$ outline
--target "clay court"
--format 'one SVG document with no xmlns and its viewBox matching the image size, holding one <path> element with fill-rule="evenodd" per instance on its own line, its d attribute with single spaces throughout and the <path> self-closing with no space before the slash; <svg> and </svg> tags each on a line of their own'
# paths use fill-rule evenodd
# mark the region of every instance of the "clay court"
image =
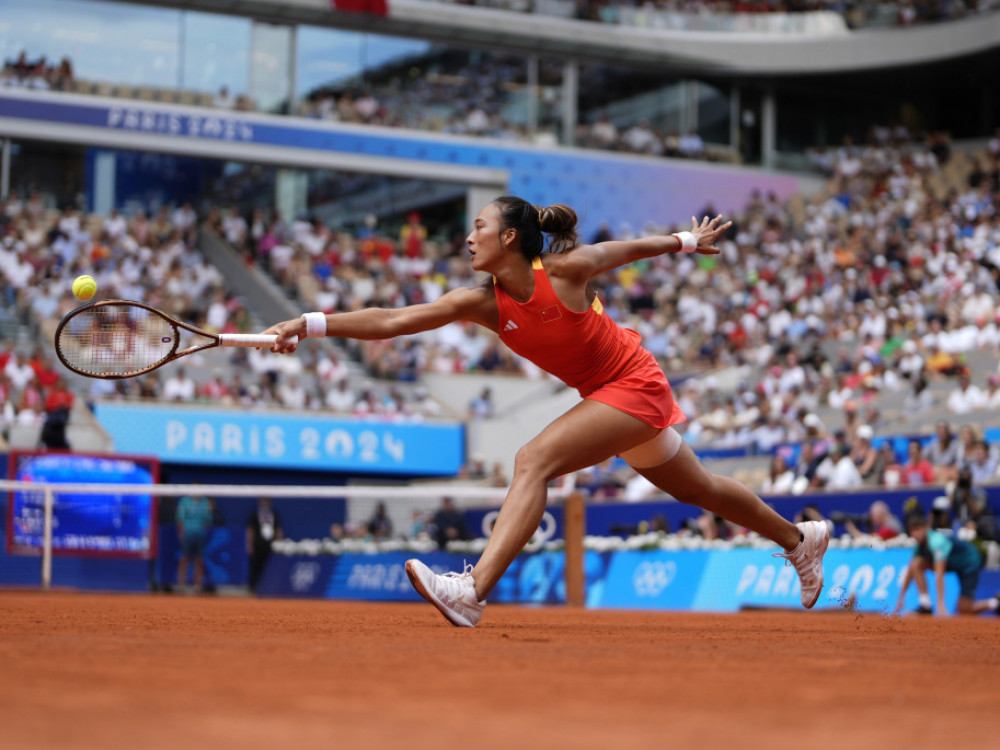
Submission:
<svg viewBox="0 0 1000 750">
<path fill-rule="evenodd" d="M 248 748 L 377 747 L 442 748 L 800 747 L 804 748 L 997 747 L 996 707 L 1000 704 L 1000 623 L 993 617 L 940 620 L 843 613 L 773 612 L 709 615 L 492 606 L 478 630 L 453 629 L 430 606 L 170 596 L 0 592 L 0 721 L 4 748 Z"/>
</svg>

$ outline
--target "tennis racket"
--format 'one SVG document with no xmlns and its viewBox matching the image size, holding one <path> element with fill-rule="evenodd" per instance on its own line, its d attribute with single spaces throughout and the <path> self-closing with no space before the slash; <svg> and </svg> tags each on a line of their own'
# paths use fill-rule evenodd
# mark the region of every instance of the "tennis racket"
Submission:
<svg viewBox="0 0 1000 750">
<path fill-rule="evenodd" d="M 167 363 L 196 352 L 218 347 L 270 347 L 278 337 L 272 334 L 214 334 L 177 320 L 157 309 L 139 302 L 124 300 L 105 300 L 78 308 L 65 316 L 55 331 L 55 348 L 58 358 L 71 371 L 88 377 L 104 379 L 123 379 L 148 373 Z M 180 350 L 182 331 L 204 340 L 194 342 Z"/>
</svg>

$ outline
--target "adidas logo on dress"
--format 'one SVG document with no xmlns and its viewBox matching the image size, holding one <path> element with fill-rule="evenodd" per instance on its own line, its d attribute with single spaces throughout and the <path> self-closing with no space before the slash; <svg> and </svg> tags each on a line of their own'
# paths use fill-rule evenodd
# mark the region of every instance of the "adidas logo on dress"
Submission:
<svg viewBox="0 0 1000 750">
<path fill-rule="evenodd" d="M 509 331 L 513 330 L 518 329 L 518 325 L 511 320 L 509 320 L 504 327 L 504 331 Z"/>
</svg>

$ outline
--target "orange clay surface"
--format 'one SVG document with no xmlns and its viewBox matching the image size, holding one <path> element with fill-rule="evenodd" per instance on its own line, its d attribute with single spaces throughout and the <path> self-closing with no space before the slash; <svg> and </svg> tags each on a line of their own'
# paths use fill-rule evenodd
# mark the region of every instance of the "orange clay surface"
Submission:
<svg viewBox="0 0 1000 750">
<path fill-rule="evenodd" d="M 454 629 L 429 605 L 10 591 L 0 593 L 0 747 L 10 750 L 60 748 L 433 748 L 437 749 L 546 748 L 997 748 L 1000 735 L 1000 622 L 994 617 L 938 619 L 813 612 L 764 612 L 718 615 L 491 606 L 477 630 Z"/>
</svg>

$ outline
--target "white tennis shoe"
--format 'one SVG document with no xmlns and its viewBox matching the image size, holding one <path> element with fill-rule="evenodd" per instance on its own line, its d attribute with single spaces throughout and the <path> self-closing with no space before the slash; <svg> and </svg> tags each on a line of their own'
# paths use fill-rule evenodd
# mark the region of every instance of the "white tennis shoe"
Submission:
<svg viewBox="0 0 1000 750">
<path fill-rule="evenodd" d="M 405 563 L 405 569 L 411 583 L 419 594 L 438 609 L 453 625 L 461 627 L 475 627 L 481 618 L 486 602 L 478 600 L 475 589 L 475 583 L 471 573 L 473 566 L 467 565 L 461 574 L 452 572 L 441 575 L 435 573 L 419 560 L 411 559 Z"/>
<path fill-rule="evenodd" d="M 824 575 L 822 562 L 829 543 L 829 527 L 825 521 L 809 521 L 796 524 L 804 539 L 790 552 L 776 553 L 772 556 L 786 559 L 786 564 L 791 563 L 797 570 L 800 580 L 802 605 L 808 609 L 813 607 L 819 598 L 824 582 Z"/>
</svg>

